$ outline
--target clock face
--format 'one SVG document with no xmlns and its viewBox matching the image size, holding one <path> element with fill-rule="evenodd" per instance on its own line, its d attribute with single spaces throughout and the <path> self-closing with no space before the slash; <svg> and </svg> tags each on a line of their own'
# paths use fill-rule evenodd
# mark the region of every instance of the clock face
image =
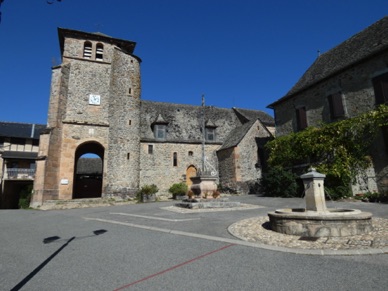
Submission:
<svg viewBox="0 0 388 291">
<path fill-rule="evenodd" d="M 100 105 L 101 98 L 100 95 L 98 95 L 90 94 L 89 97 L 89 104 L 94 105 Z"/>
</svg>

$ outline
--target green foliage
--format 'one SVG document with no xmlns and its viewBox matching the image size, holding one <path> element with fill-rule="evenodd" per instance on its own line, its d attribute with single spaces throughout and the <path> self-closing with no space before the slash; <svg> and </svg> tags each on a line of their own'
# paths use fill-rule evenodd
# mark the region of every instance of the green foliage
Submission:
<svg viewBox="0 0 388 291">
<path fill-rule="evenodd" d="M 277 138 L 267 143 L 266 147 L 269 151 L 269 156 L 268 163 L 270 167 L 276 167 L 291 168 L 296 165 L 307 164 L 314 167 L 320 172 L 337 181 L 332 183 L 331 187 L 348 187 L 353 180 L 360 171 L 366 169 L 371 163 L 371 158 L 368 154 L 369 149 L 380 127 L 388 126 L 388 106 L 381 105 L 375 110 L 361 115 L 357 117 L 348 119 L 334 123 L 325 124 L 320 127 L 309 127 L 302 131 Z M 343 193 L 347 191 L 341 189 Z"/>
<path fill-rule="evenodd" d="M 26 209 L 30 208 L 30 201 L 31 199 L 33 186 L 31 185 L 27 185 L 29 186 L 24 187 L 19 194 L 19 200 L 18 205 L 20 209 Z"/>
<path fill-rule="evenodd" d="M 172 194 L 174 199 L 177 197 L 175 196 L 186 195 L 188 188 L 186 184 L 184 183 L 176 183 L 171 186 L 168 191 Z"/>
<path fill-rule="evenodd" d="M 375 202 L 386 203 L 388 202 L 388 192 L 384 193 L 372 192 L 365 192 L 361 197 L 363 201 L 371 202 Z"/>
<path fill-rule="evenodd" d="M 290 171 L 284 170 L 284 168 L 276 166 L 269 169 L 261 178 L 260 183 L 261 189 L 266 196 L 275 197 L 294 197 L 301 196 L 298 193 L 298 185 L 296 179 L 299 177 Z"/>
<path fill-rule="evenodd" d="M 325 187 L 325 193 L 327 198 L 331 200 L 336 200 L 344 198 L 351 197 L 352 195 L 351 188 L 348 186 L 344 186 L 338 185 L 340 186 L 329 187 Z"/>
<path fill-rule="evenodd" d="M 159 191 L 158 187 L 154 184 L 150 185 L 144 185 L 137 193 L 137 198 L 140 202 L 142 200 L 141 197 L 145 195 L 151 195 L 155 194 Z"/>
</svg>

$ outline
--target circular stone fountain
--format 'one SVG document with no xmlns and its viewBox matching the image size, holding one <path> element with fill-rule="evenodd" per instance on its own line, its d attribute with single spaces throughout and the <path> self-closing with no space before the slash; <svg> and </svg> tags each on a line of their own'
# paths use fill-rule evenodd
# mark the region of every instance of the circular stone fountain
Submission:
<svg viewBox="0 0 388 291">
<path fill-rule="evenodd" d="M 324 194 L 324 181 L 325 175 L 317 172 L 312 167 L 309 172 L 301 176 L 305 190 L 305 194 L 306 208 L 291 208 L 279 209 L 273 212 L 268 213 L 271 229 L 277 232 L 292 235 L 296 235 L 304 237 L 340 237 L 364 234 L 373 230 L 372 223 L 372 214 L 367 212 L 362 212 L 356 209 L 327 209 Z"/>
</svg>

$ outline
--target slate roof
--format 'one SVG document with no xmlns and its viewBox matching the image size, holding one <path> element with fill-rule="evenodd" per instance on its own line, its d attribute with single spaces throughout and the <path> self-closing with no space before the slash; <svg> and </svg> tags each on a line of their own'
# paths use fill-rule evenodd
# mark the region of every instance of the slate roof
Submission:
<svg viewBox="0 0 388 291">
<path fill-rule="evenodd" d="M 101 174 L 102 172 L 102 160 L 99 158 L 80 158 L 77 163 L 77 174 Z"/>
<path fill-rule="evenodd" d="M 157 102 L 142 100 L 141 105 L 140 137 L 142 141 L 155 142 L 159 141 L 154 138 L 152 126 L 158 118 L 168 124 L 167 129 L 168 129 L 166 141 L 170 142 L 185 143 L 200 143 L 203 137 L 201 129 L 202 125 L 202 106 Z M 259 111 L 233 108 L 233 109 L 220 108 L 211 106 L 205 106 L 205 122 L 216 128 L 216 142 L 206 142 L 220 144 L 224 143 L 232 131 L 249 121 L 259 119 L 269 123 L 274 124 L 273 118 L 263 111 Z M 237 112 L 244 116 L 244 118 L 239 117 Z"/>
<path fill-rule="evenodd" d="M 238 115 L 239 116 L 246 120 L 243 122 L 247 122 L 247 121 L 259 119 L 262 123 L 266 125 L 273 126 L 275 125 L 273 117 L 266 113 L 262 111 L 253 110 L 247 109 L 238 108 L 234 107 L 233 109 Z"/>
<path fill-rule="evenodd" d="M 227 149 L 228 148 L 237 146 L 247 133 L 249 130 L 257 120 L 258 119 L 253 119 L 255 120 L 251 120 L 244 124 L 236 128 L 230 132 L 230 133 L 227 137 L 219 150 Z"/>
<path fill-rule="evenodd" d="M 46 129 L 46 125 L 40 124 L 21 123 L 9 122 L 0 122 L 0 137 L 26 138 L 39 139 L 39 136 L 42 131 Z"/>
<path fill-rule="evenodd" d="M 353 36 L 334 48 L 319 56 L 316 60 L 293 87 L 286 95 L 268 106 L 270 108 L 300 92 L 316 84 L 321 81 L 341 72 L 356 64 L 385 51 L 388 49 L 388 15 L 380 20 Z"/>
<path fill-rule="evenodd" d="M 37 153 L 35 152 L 14 151 L 4 151 L 2 154 L 2 158 L 5 159 L 30 159 L 35 160 L 37 157 Z"/>
</svg>

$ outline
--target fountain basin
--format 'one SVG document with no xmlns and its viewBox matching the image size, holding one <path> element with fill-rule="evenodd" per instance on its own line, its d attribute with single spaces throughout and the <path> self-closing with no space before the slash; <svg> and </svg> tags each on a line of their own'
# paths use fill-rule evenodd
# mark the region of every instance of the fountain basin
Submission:
<svg viewBox="0 0 388 291">
<path fill-rule="evenodd" d="M 372 221 L 372 214 L 368 212 L 363 212 L 356 209 L 327 209 L 324 211 L 310 211 L 303 208 L 286 208 L 284 209 L 279 209 L 273 212 L 269 212 L 270 225 L 272 230 L 283 234 L 296 235 L 306 237 L 343 237 L 368 233 L 373 230 Z"/>
</svg>

